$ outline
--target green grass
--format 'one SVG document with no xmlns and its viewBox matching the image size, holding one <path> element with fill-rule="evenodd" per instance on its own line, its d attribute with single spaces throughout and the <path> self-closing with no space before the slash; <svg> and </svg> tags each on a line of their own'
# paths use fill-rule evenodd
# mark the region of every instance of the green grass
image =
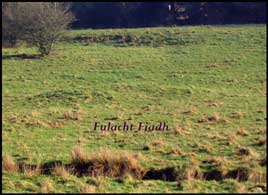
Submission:
<svg viewBox="0 0 268 195">
<path fill-rule="evenodd" d="M 204 172 L 210 170 L 211 166 L 203 161 L 212 157 L 224 157 L 230 162 L 228 166 L 233 169 L 242 166 L 253 166 L 266 157 L 266 143 L 261 146 L 255 145 L 260 137 L 266 139 L 266 24 L 265 25 L 209 26 L 135 29 L 99 30 L 84 30 L 70 31 L 65 40 L 58 44 L 52 54 L 42 59 L 23 59 L 9 56 L 21 54 L 37 54 L 36 49 L 28 47 L 10 48 L 2 48 L 2 76 L 2 130 L 2 155 L 9 154 L 17 161 L 34 164 L 55 160 L 70 161 L 71 150 L 76 146 L 80 146 L 90 153 L 101 147 L 105 147 L 142 154 L 145 158 L 140 162 L 145 169 L 158 169 L 187 163 L 193 158 L 200 162 L 200 167 Z M 177 183 L 159 180 L 127 180 L 121 183 L 115 178 L 102 178 L 103 183 L 96 188 L 99 192 L 238 192 L 244 189 L 249 192 L 266 191 L 266 179 L 262 182 L 245 181 L 240 182 L 234 180 L 212 181 L 203 180 L 183 181 L 180 188 Z M 40 192 L 43 180 L 49 180 L 55 192 L 78 192 L 94 178 L 70 176 L 65 182 L 57 176 L 42 175 L 35 177 L 28 177 L 21 173 L 13 173 L 3 172 L 3 192 Z M 103 134 L 99 131 L 93 131 L 94 122 L 107 123 L 105 118 L 119 117 L 111 123 L 122 124 L 124 120 L 136 125 L 140 122 L 155 124 L 166 122 L 171 130 L 164 132 L 120 132 Z M 68 120 L 63 115 L 68 111 L 77 112 L 82 111 L 82 120 Z M 252 149 L 257 156 L 241 156 L 237 154 L 240 147 Z M 206 123 L 197 122 L 217 114 L 220 119 Z M 143 151 L 144 146 L 150 145 L 159 140 L 164 144 Z M 183 151 L 184 155 L 170 155 L 170 150 L 177 147 Z M 114 37 L 118 35 L 133 37 L 134 41 L 123 41 Z M 248 136 L 235 135 L 240 128 L 249 132 Z M 174 134 L 175 128 L 182 128 L 182 134 Z M 260 168 L 262 173 L 266 173 L 266 165 Z M 102 42 L 102 38 L 109 36 L 113 37 Z M 84 37 L 95 37 L 94 41 Z"/>
</svg>

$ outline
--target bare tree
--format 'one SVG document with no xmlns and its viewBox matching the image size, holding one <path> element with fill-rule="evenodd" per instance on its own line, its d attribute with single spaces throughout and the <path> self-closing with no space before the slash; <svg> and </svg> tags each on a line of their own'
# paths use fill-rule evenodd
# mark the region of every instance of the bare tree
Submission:
<svg viewBox="0 0 268 195">
<path fill-rule="evenodd" d="M 69 10 L 69 6 L 66 5 L 66 3 L 54 2 L 17 2 L 16 5 L 16 9 L 12 10 L 13 11 L 12 15 L 13 25 L 14 30 L 19 38 L 19 39 L 24 40 L 38 48 L 42 56 L 49 54 L 52 48 L 54 43 L 61 38 L 70 23 L 74 21 L 74 17 Z"/>
</svg>

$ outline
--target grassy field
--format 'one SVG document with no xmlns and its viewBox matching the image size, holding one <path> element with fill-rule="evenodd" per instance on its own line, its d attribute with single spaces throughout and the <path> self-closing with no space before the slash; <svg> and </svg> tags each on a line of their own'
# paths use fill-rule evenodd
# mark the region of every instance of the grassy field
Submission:
<svg viewBox="0 0 268 195">
<path fill-rule="evenodd" d="M 207 26 L 105 30 L 84 30 L 70 31 L 64 40 L 57 44 L 52 54 L 42 59 L 38 59 L 36 49 L 24 46 L 16 48 L 2 48 L 2 147 L 3 184 L 2 192 L 266 192 L 266 31 L 266 24 L 265 25 Z M 151 124 L 167 123 L 169 127 L 169 131 L 93 131 L 94 122 L 105 124 L 109 122 L 120 125 L 125 121 L 136 125 L 140 122 Z M 90 171 L 81 167 L 89 165 L 94 168 Z"/>
</svg>

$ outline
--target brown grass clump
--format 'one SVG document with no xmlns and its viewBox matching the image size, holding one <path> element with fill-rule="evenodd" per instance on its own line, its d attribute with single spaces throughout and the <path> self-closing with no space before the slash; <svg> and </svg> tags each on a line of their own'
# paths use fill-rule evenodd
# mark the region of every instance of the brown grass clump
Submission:
<svg viewBox="0 0 268 195">
<path fill-rule="evenodd" d="M 76 164 L 77 163 L 83 163 L 87 162 L 88 158 L 88 155 L 83 151 L 81 147 L 78 146 L 76 147 L 72 150 L 71 155 L 72 163 Z"/>
<path fill-rule="evenodd" d="M 219 121 L 220 120 L 220 116 L 216 114 L 210 117 L 208 117 L 208 120 L 211 121 Z"/>
<path fill-rule="evenodd" d="M 266 134 L 266 130 L 264 129 L 260 129 L 262 130 L 259 130 L 257 134 L 262 134 L 260 135 Z"/>
<path fill-rule="evenodd" d="M 71 110 L 69 110 L 64 113 L 64 118 L 68 120 L 72 120 L 73 118 L 73 114 Z"/>
<path fill-rule="evenodd" d="M 237 140 L 237 138 L 235 134 L 231 134 L 227 135 L 227 138 L 225 140 L 227 145 L 238 145 Z"/>
<path fill-rule="evenodd" d="M 2 162 L 2 170 L 4 171 L 13 172 L 17 172 L 19 170 L 19 166 L 18 165 L 13 159 L 10 155 L 8 155 L 8 154 L 4 156 Z"/>
<path fill-rule="evenodd" d="M 143 170 L 138 161 L 134 156 L 128 153 L 123 153 L 115 155 L 114 156 L 115 152 L 110 150 L 111 149 L 102 149 L 97 155 L 95 154 L 90 156 L 89 162 L 90 162 L 94 165 L 92 169 L 92 175 L 101 175 L 113 177 L 118 177 L 129 174 L 136 178 L 140 178 L 142 176 Z"/>
<path fill-rule="evenodd" d="M 56 176 L 59 176 L 66 180 L 67 179 L 69 178 L 70 174 L 69 170 L 68 169 L 67 170 L 65 166 L 61 165 L 56 165 L 53 169 L 53 170 L 52 174 Z"/>
<path fill-rule="evenodd" d="M 27 121 L 23 122 L 27 125 L 32 126 L 46 127 L 50 127 L 49 126 L 46 122 L 38 120 L 36 121 Z"/>
<path fill-rule="evenodd" d="M 177 135 L 181 135 L 182 136 L 190 134 L 188 133 L 190 132 L 186 131 L 186 129 L 180 127 L 176 127 L 174 131 L 174 134 Z"/>
<path fill-rule="evenodd" d="M 22 170 L 25 176 L 30 178 L 40 176 L 41 172 L 40 166 L 28 166 L 24 165 L 23 167 L 22 165 Z"/>
<path fill-rule="evenodd" d="M 109 149 L 103 149 L 91 154 L 86 154 L 79 148 L 75 148 L 72 152 L 72 161 L 75 171 L 80 175 L 103 176 L 115 177 L 119 177 L 127 174 L 131 175 L 136 178 L 141 178 L 144 171 L 140 164 L 138 160 L 137 155 L 133 155 L 128 153 L 121 153 L 117 151 L 113 151 Z"/>
<path fill-rule="evenodd" d="M 181 174 L 177 177 L 177 180 L 186 180 L 201 179 L 203 178 L 203 174 L 200 169 L 199 166 L 199 162 L 197 160 L 193 159 L 192 160 L 189 164 L 187 164 L 183 165 L 181 170 Z"/>
<path fill-rule="evenodd" d="M 54 128 L 60 128 L 64 126 L 65 122 L 63 121 L 47 121 L 47 125 L 48 123 L 49 127 Z"/>
<path fill-rule="evenodd" d="M 220 121 L 220 116 L 216 114 L 215 115 L 205 118 L 198 120 L 198 123 L 202 123 L 215 122 Z"/>
<path fill-rule="evenodd" d="M 183 135 L 183 129 L 179 127 L 176 127 L 174 131 L 174 134 L 177 135 Z"/>
<path fill-rule="evenodd" d="M 26 121 L 24 122 L 26 125 L 33 126 L 45 127 L 58 128 L 62 127 L 64 125 L 64 121 L 42 121 L 38 120 L 36 121 Z"/>
<path fill-rule="evenodd" d="M 257 146 L 261 146 L 266 145 L 266 139 L 264 138 L 259 138 L 256 144 Z"/>
<path fill-rule="evenodd" d="M 244 129 L 239 129 L 236 134 L 237 135 L 243 136 L 247 136 L 250 134 Z"/>
<path fill-rule="evenodd" d="M 82 111 L 79 109 L 78 111 L 74 112 L 70 110 L 66 111 L 64 114 L 64 119 L 69 120 L 81 120 L 82 118 Z"/>
<path fill-rule="evenodd" d="M 259 167 L 255 167 L 250 171 L 249 175 L 248 180 L 255 183 L 261 183 L 266 182 L 266 173 L 262 171 L 261 167 L 257 166 Z"/>
<path fill-rule="evenodd" d="M 260 170 L 262 169 L 258 166 L 253 168 L 247 167 L 239 167 L 235 169 L 231 170 L 230 170 L 226 176 L 226 178 L 230 178 L 235 179 L 240 182 L 245 181 L 250 181 L 255 183 L 259 183 L 267 181 L 266 180 L 266 174 Z"/>
</svg>

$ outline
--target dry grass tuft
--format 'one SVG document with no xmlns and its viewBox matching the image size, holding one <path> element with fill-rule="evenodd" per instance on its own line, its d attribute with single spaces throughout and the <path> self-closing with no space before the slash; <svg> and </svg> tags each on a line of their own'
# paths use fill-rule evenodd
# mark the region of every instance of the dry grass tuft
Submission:
<svg viewBox="0 0 268 195">
<path fill-rule="evenodd" d="M 266 134 L 266 129 L 262 129 L 260 130 L 259 130 L 257 134 L 264 135 L 262 134 Z"/>
<path fill-rule="evenodd" d="M 262 169 L 258 166 L 253 168 L 247 167 L 239 167 L 235 169 L 229 171 L 227 175 L 226 174 L 226 178 L 230 178 L 235 179 L 240 182 L 246 181 L 250 181 L 256 183 L 261 183 L 266 181 L 266 174 L 260 170 Z"/>
<path fill-rule="evenodd" d="M 176 127 L 174 131 L 174 134 L 177 135 L 181 135 L 182 136 L 190 134 L 189 131 L 188 131 L 184 128 L 180 127 Z"/>
<path fill-rule="evenodd" d="M 64 168 L 66 167 L 62 165 L 56 165 L 53 169 L 52 174 L 56 176 L 59 176 L 66 180 L 70 177 L 70 173 L 68 169 Z"/>
<path fill-rule="evenodd" d="M 64 113 L 64 118 L 67 120 L 72 120 L 73 118 L 73 114 L 71 110 L 69 110 Z"/>
<path fill-rule="evenodd" d="M 213 122 L 217 122 L 221 120 L 219 119 L 221 119 L 219 115 L 215 114 L 214 115 L 209 117 L 198 120 L 198 123 L 204 123 Z"/>
<path fill-rule="evenodd" d="M 40 166 L 31 167 L 29 166 L 25 166 L 25 164 L 22 168 L 22 170 L 25 176 L 30 178 L 35 177 L 36 177 L 40 176 L 41 172 L 41 170 Z"/>
<path fill-rule="evenodd" d="M 248 180 L 255 183 L 261 183 L 266 182 L 267 178 L 266 177 L 266 173 L 262 171 L 261 167 L 256 167 L 252 169 L 249 174 Z"/>
<path fill-rule="evenodd" d="M 196 159 L 192 159 L 190 163 L 188 164 L 183 165 L 180 171 L 180 173 L 177 178 L 177 180 L 188 180 L 201 179 L 203 178 L 203 174 L 200 169 L 199 163 Z"/>
<path fill-rule="evenodd" d="M 243 136 L 247 136 L 250 134 L 244 129 L 239 129 L 236 134 L 237 135 Z"/>
<path fill-rule="evenodd" d="M 65 122 L 63 121 L 47 121 L 47 125 L 52 128 L 60 128 L 64 126 L 65 124 Z"/>
<path fill-rule="evenodd" d="M 174 131 L 174 134 L 177 135 L 183 135 L 183 129 L 180 127 L 176 127 Z"/>
<path fill-rule="evenodd" d="M 49 127 L 49 124 L 48 126 L 47 122 L 42 121 L 38 120 L 36 121 L 25 121 L 24 123 L 29 126 L 33 126 L 44 127 Z"/>
<path fill-rule="evenodd" d="M 76 147 L 72 150 L 71 155 L 72 163 L 76 164 L 77 163 L 83 163 L 87 162 L 88 158 L 88 156 L 83 150 L 81 147 L 78 146 Z"/>
<path fill-rule="evenodd" d="M 90 162 L 94 165 L 92 169 L 92 175 L 94 176 L 101 175 L 113 177 L 118 177 L 123 176 L 128 174 L 131 175 L 136 178 L 141 178 L 143 171 L 143 169 L 139 163 L 138 159 L 133 155 L 125 152 L 124 153 L 120 153 L 113 151 L 109 149 L 102 149 L 96 154 L 90 156 L 89 162 Z M 117 155 L 113 154 L 117 153 Z"/>
<path fill-rule="evenodd" d="M 113 151 L 109 149 L 105 148 L 93 153 L 89 154 L 84 153 L 81 148 L 77 147 L 72 151 L 72 162 L 74 166 L 75 171 L 80 175 L 90 175 L 94 177 L 99 176 L 119 177 L 127 174 L 131 175 L 136 178 L 141 178 L 143 174 L 144 170 L 139 163 L 137 155 L 133 155 L 126 152 Z"/>
<path fill-rule="evenodd" d="M 78 111 L 73 111 L 69 110 L 64 113 L 64 119 L 69 120 L 81 120 L 82 118 L 82 113 L 83 115 L 82 110 L 79 109 Z"/>
<path fill-rule="evenodd" d="M 208 120 L 211 121 L 219 121 L 220 120 L 220 116 L 216 114 L 210 117 L 208 117 Z"/>
<path fill-rule="evenodd" d="M 266 145 L 266 139 L 264 138 L 259 138 L 256 144 L 257 146 L 261 146 Z"/>
<path fill-rule="evenodd" d="M 238 145 L 237 138 L 235 134 L 231 134 L 227 135 L 227 136 L 225 140 L 227 145 Z"/>
<path fill-rule="evenodd" d="M 10 155 L 8 155 L 8 154 L 4 156 L 2 162 L 2 170 L 4 171 L 13 172 L 17 172 L 19 170 L 19 166 L 18 165 L 13 159 Z"/>
</svg>

